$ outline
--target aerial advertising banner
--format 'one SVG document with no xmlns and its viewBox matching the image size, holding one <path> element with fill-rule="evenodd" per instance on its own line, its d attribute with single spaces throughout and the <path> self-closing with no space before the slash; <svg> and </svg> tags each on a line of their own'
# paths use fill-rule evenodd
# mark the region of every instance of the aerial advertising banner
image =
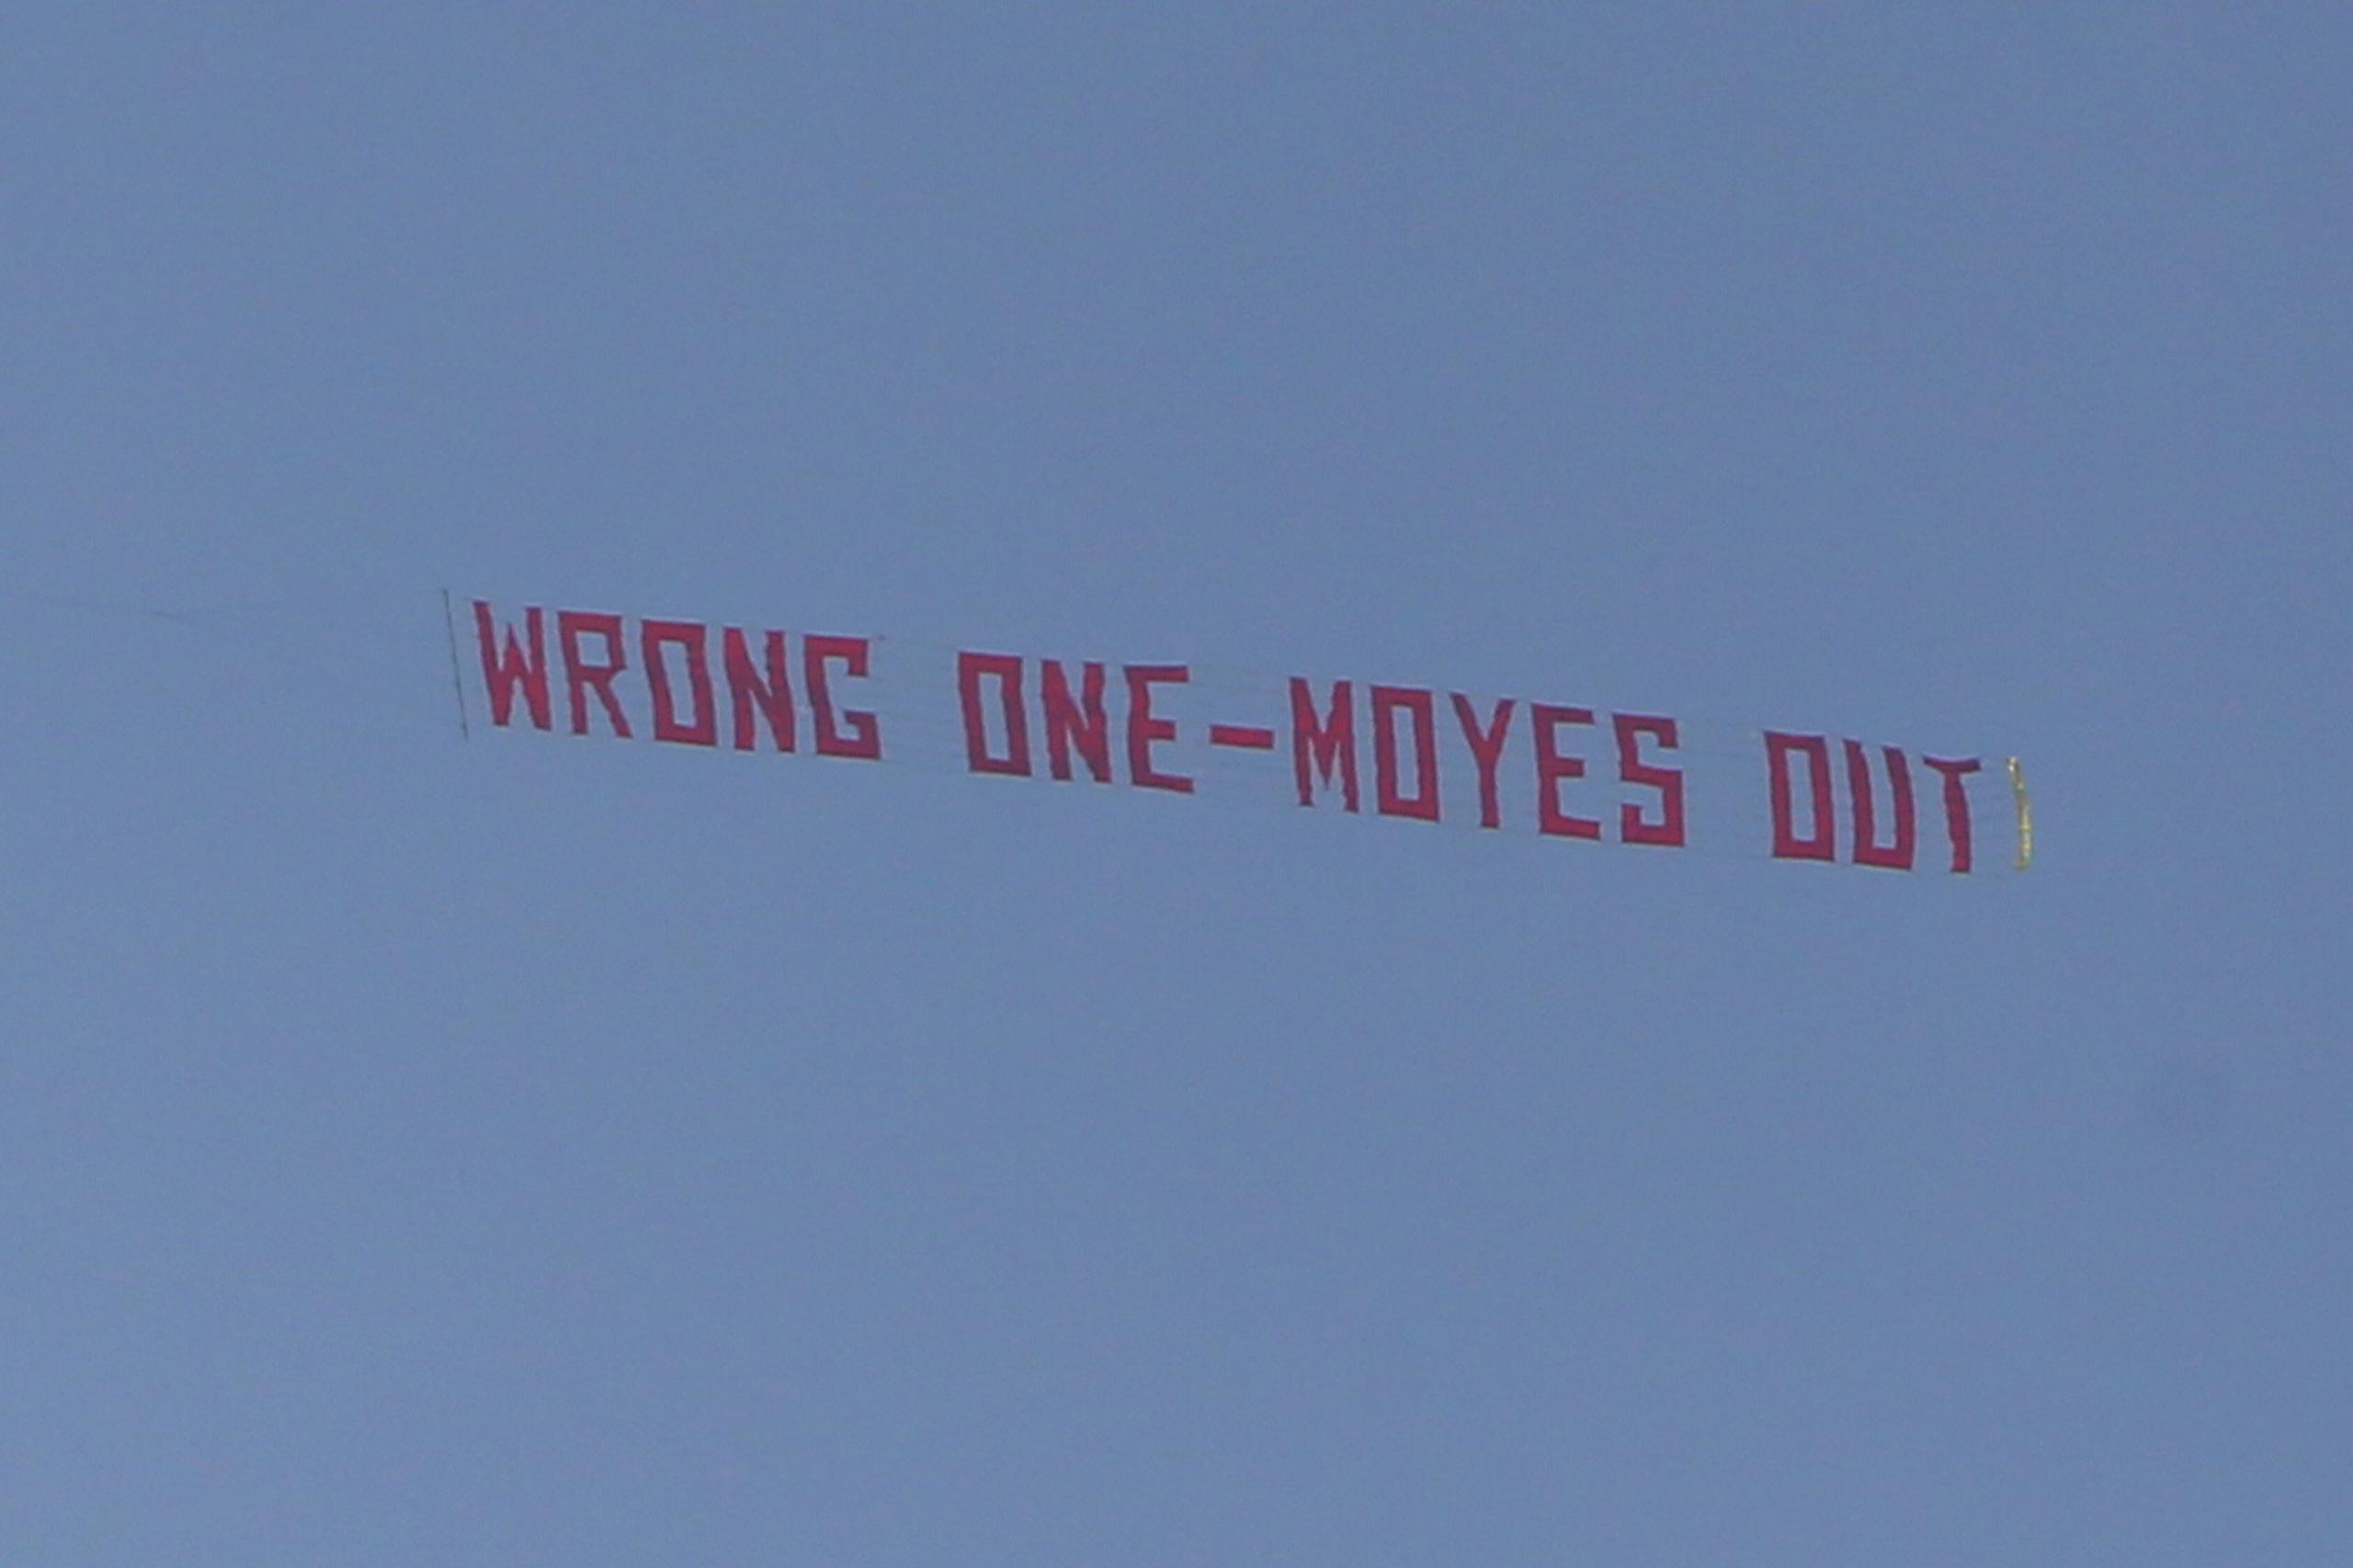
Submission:
<svg viewBox="0 0 2353 1568">
<path fill-rule="evenodd" d="M 2031 862 L 2031 814 L 2018 761 L 1824 733 L 1751 727 L 1673 713 L 1609 710 L 1581 692 L 1472 692 L 1435 686 L 931 645 L 904 640 L 478 600 L 450 607 L 450 648 L 462 723 L 503 731 L 597 737 L 857 766 L 904 764 L 1006 779 L 1237 801 L 1659 853 L 1699 852 L 1955 876 Z"/>
</svg>

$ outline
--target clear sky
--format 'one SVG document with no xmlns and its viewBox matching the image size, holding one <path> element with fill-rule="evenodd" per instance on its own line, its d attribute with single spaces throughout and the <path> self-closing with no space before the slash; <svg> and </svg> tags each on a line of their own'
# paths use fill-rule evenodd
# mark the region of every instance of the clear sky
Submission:
<svg viewBox="0 0 2353 1568">
<path fill-rule="evenodd" d="M 0 17 L 0 284 L 11 304 L 0 394 L 0 1559 L 13 1564 L 2329 1564 L 2353 1561 L 2353 1086 L 2347 983 L 2353 15 L 2341 6 L 2178 5 L 129 6 L 91 0 Z M 438 590 L 1006 646 L 1434 680 L 2021 754 L 2038 788 L 2041 863 L 1978 882 L 1621 852 L 1154 797 L 551 738 L 457 735 L 437 594 Z"/>
</svg>

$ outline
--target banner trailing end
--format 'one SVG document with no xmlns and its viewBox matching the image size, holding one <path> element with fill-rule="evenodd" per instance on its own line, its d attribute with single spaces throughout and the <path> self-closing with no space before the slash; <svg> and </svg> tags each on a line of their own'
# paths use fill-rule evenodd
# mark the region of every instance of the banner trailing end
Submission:
<svg viewBox="0 0 2353 1568">
<path fill-rule="evenodd" d="M 2018 852 L 2016 869 L 2022 871 L 2029 869 L 2032 864 L 2034 848 L 2032 806 L 2019 757 L 2012 756 L 2007 759 L 2007 770 L 2014 795 L 2018 823 Z"/>
</svg>

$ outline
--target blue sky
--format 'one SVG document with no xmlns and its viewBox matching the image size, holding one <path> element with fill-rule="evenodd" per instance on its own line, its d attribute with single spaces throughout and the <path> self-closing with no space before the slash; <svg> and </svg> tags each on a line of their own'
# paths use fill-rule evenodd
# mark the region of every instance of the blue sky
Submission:
<svg viewBox="0 0 2353 1568">
<path fill-rule="evenodd" d="M 2326 6 L 790 6 L 142 7 L 30 6 L 0 21 L 6 219 L 0 809 L 0 1555 L 29 1563 L 2326 1563 L 2353 1551 L 2344 823 L 2348 378 L 2346 17 Z M 1436 682 L 2024 756 L 2043 828 L 2036 871 L 1970 883 L 1566 846 L 894 769 L 752 765 L 675 748 L 458 738 L 438 592 L 1004 646 Z"/>
</svg>

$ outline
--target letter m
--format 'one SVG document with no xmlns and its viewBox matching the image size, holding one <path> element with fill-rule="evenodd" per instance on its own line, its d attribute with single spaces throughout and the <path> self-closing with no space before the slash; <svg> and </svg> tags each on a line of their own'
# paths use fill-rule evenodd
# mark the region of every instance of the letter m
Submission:
<svg viewBox="0 0 2353 1568">
<path fill-rule="evenodd" d="M 1314 806 L 1317 777 L 1327 791 L 1338 774 L 1345 809 L 1352 812 L 1359 811 L 1359 781 L 1355 737 L 1352 682 L 1335 682 L 1326 711 L 1317 714 L 1310 682 L 1294 676 L 1290 684 L 1295 774 L 1301 805 Z"/>
</svg>

